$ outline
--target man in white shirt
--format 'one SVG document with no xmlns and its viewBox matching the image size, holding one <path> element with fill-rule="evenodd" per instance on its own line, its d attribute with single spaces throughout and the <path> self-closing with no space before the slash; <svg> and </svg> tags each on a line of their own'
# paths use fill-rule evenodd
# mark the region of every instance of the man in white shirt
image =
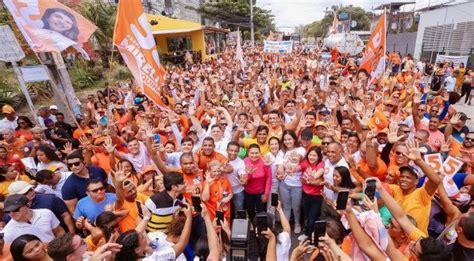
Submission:
<svg viewBox="0 0 474 261">
<path fill-rule="evenodd" d="M 238 157 L 238 154 L 240 147 L 236 142 L 230 142 L 227 147 L 227 157 L 229 160 L 229 164 L 233 167 L 233 172 L 228 174 L 226 176 L 230 183 L 231 183 L 234 195 L 232 199 L 235 211 L 242 210 L 244 209 L 244 187 L 241 180 L 246 174 L 246 170 L 245 165 L 243 160 Z"/>
<path fill-rule="evenodd" d="M 18 126 L 17 122 L 18 118 L 15 111 L 13 107 L 9 105 L 4 105 L 2 108 L 2 113 L 4 117 L 1 121 L 0 119 L 0 129 L 16 129 Z"/>
<path fill-rule="evenodd" d="M 55 237 L 65 233 L 64 229 L 60 226 L 60 221 L 55 217 L 54 213 L 47 209 L 32 209 L 28 206 L 29 200 L 25 195 L 17 194 L 9 196 L 6 200 L 5 199 L 3 212 L 9 214 L 12 219 L 6 225 L 3 230 L 5 241 L 6 243 L 10 243 L 21 235 L 30 234 L 37 236 L 41 241 L 46 243 L 52 241 Z"/>
<path fill-rule="evenodd" d="M 447 76 L 444 82 L 445 86 L 445 89 L 449 92 L 454 92 L 455 90 L 455 85 L 457 76 L 457 72 L 453 72 L 452 75 Z"/>
<path fill-rule="evenodd" d="M 36 192 L 43 193 L 53 194 L 62 199 L 62 195 L 61 190 L 64 184 L 67 179 L 73 172 L 68 172 L 60 171 L 57 166 L 51 166 L 50 168 L 39 171 L 36 174 L 35 179 L 39 184 L 35 189 Z"/>
<path fill-rule="evenodd" d="M 334 142 L 328 145 L 326 156 L 327 156 L 325 162 L 324 181 L 330 183 L 328 184 L 334 185 L 333 175 L 335 167 L 343 166 L 349 168 L 346 160 L 342 157 L 343 148 L 341 144 L 336 142 Z M 328 199 L 336 200 L 336 195 L 334 191 L 324 186 L 324 192 Z"/>
</svg>

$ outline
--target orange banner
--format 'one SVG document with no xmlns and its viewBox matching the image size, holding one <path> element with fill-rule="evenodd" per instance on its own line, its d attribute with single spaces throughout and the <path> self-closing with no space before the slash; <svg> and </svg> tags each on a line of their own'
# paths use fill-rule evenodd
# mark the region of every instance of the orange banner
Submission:
<svg viewBox="0 0 474 261">
<path fill-rule="evenodd" d="M 360 66 L 359 72 L 365 72 L 370 79 L 369 84 L 374 82 L 376 79 L 380 79 L 383 75 L 385 67 L 385 52 L 386 30 L 386 22 L 385 13 L 383 13 L 371 34 L 367 44 L 365 53 Z"/>
<path fill-rule="evenodd" d="M 90 37 L 97 27 L 78 13 L 66 6 L 56 1 L 48 0 L 31 0 L 27 1 L 15 0 L 5 0 L 4 2 L 26 40 L 34 52 L 60 52 L 69 47 L 72 46 L 84 53 L 82 47 L 82 43 L 87 42 Z"/>
<path fill-rule="evenodd" d="M 165 106 L 161 99 L 160 88 L 163 83 L 165 72 L 164 68 L 161 66 L 158 53 L 153 35 L 143 10 L 140 0 L 119 1 L 113 40 L 127 65 L 134 77 L 137 84 L 141 87 L 144 94 L 158 105 Z"/>
</svg>

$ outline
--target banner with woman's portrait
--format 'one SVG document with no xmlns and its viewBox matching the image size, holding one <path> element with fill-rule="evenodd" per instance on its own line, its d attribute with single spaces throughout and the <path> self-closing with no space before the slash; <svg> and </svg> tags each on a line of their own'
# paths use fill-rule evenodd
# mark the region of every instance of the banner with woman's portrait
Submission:
<svg viewBox="0 0 474 261">
<path fill-rule="evenodd" d="M 59 52 L 73 45 L 78 51 L 82 51 L 82 43 L 87 42 L 91 35 L 97 28 L 95 25 L 73 10 L 66 6 L 56 1 L 50 0 L 5 0 L 4 3 L 11 14 L 26 40 L 34 52 Z"/>
</svg>

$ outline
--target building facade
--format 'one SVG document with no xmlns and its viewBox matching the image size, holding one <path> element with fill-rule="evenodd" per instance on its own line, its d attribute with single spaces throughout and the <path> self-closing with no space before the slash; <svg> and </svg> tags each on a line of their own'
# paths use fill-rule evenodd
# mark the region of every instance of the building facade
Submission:
<svg viewBox="0 0 474 261">
<path fill-rule="evenodd" d="M 457 3 L 445 4 L 430 8 L 426 10 L 420 10 L 420 17 L 415 48 L 414 57 L 420 59 L 425 59 L 429 61 L 436 61 L 436 54 L 454 55 L 468 55 L 472 58 L 474 50 L 474 17 L 472 11 L 474 8 L 474 0 L 461 3 Z"/>
<path fill-rule="evenodd" d="M 196 12 L 193 8 L 199 8 L 200 4 L 204 2 L 203 0 L 142 0 L 145 12 L 151 14 L 165 15 L 166 16 L 195 22 L 202 23 L 200 14 Z"/>
</svg>

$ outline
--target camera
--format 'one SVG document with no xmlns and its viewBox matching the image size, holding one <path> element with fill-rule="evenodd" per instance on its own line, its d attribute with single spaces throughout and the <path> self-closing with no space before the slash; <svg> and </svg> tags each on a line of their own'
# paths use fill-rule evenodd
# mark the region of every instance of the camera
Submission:
<svg viewBox="0 0 474 261">
<path fill-rule="evenodd" d="M 249 227 L 249 219 L 234 219 L 232 226 L 231 236 L 230 243 L 230 261 L 236 261 L 247 260 L 248 254 Z"/>
</svg>

